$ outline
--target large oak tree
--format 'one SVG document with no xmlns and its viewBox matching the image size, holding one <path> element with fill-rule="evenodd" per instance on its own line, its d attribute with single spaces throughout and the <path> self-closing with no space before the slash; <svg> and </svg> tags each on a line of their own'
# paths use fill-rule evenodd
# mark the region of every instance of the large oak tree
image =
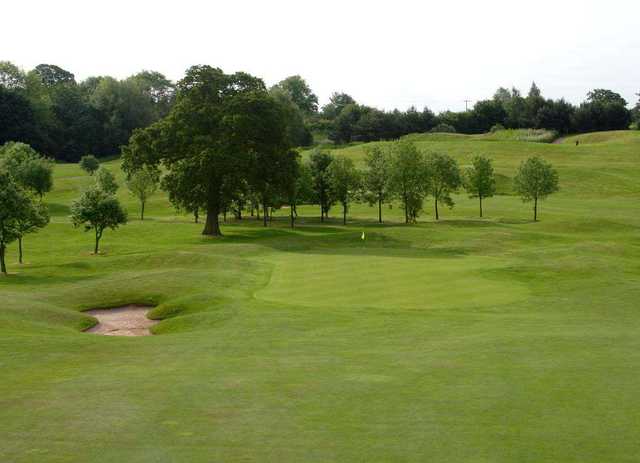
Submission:
<svg viewBox="0 0 640 463">
<path fill-rule="evenodd" d="M 204 209 L 207 214 L 203 235 L 221 235 L 218 216 L 231 201 L 238 187 L 247 179 L 253 180 L 257 189 L 270 187 L 271 174 L 262 168 L 275 156 L 284 155 L 288 148 L 285 122 L 279 105 L 268 93 L 262 80 L 245 73 L 225 74 L 222 70 L 208 66 L 194 66 L 187 70 L 185 77 L 177 84 L 176 104 L 166 117 L 146 129 L 136 131 L 124 151 L 124 169 L 131 173 L 144 166 L 153 167 L 161 166 L 168 171 L 161 184 L 174 204 L 189 210 Z"/>
</svg>

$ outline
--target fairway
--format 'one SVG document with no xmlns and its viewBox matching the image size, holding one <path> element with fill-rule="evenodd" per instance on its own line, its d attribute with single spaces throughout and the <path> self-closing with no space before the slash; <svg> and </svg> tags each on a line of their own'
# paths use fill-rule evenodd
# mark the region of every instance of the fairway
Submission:
<svg viewBox="0 0 640 463">
<path fill-rule="evenodd" d="M 640 450 L 640 404 L 637 399 L 640 370 L 640 131 L 585 134 L 550 144 L 478 136 L 421 134 L 411 136 L 420 150 L 446 152 L 466 168 L 475 153 L 492 158 L 498 177 L 498 195 L 484 202 L 485 218 L 478 219 L 478 202 L 460 191 L 454 209 L 442 208 L 440 221 L 435 222 L 430 199 L 417 225 L 405 225 L 399 204 L 384 205 L 385 225 L 376 224 L 377 207 L 355 204 L 344 227 L 339 204 L 331 210 L 329 222 L 321 224 L 317 205 L 300 206 L 298 228 L 290 230 L 287 209 L 278 210 L 269 228 L 251 216 L 222 223 L 223 238 L 202 237 L 202 225 L 173 209 L 164 193 L 158 193 L 148 202 L 144 221 L 137 220 L 138 204 L 124 187 L 117 194 L 128 210 L 130 222 L 116 231 L 105 230 L 100 256 L 92 255 L 93 235 L 71 225 L 70 205 L 93 180 L 75 164 L 56 164 L 54 190 L 45 197 L 53 219 L 46 228 L 25 238 L 25 264 L 18 265 L 15 243 L 8 248 L 9 277 L 0 280 L 0 462 L 332 462 L 535 462 L 592 463 L 637 461 Z M 531 203 L 523 204 L 510 188 L 518 165 L 533 154 L 551 162 L 560 175 L 560 191 L 540 203 L 540 222 L 532 222 Z M 83 310 L 131 305 L 151 305 L 152 336 L 125 338 L 82 333 L 96 322 Z M 362 169 L 366 145 L 356 144 L 333 151 L 351 158 Z M 123 185 L 119 159 L 104 163 Z"/>
</svg>

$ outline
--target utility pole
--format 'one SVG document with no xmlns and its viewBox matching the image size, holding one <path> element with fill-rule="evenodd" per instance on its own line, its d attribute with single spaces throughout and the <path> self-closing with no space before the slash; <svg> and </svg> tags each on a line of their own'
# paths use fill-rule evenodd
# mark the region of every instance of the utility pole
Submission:
<svg viewBox="0 0 640 463">
<path fill-rule="evenodd" d="M 469 103 L 473 100 L 466 99 L 464 100 L 465 104 L 465 111 L 468 111 L 468 103 Z"/>
</svg>

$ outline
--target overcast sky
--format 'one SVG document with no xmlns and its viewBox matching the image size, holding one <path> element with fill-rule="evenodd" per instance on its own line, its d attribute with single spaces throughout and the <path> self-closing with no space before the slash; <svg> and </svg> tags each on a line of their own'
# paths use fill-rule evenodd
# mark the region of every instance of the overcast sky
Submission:
<svg viewBox="0 0 640 463">
<path fill-rule="evenodd" d="M 348 92 L 360 103 L 387 109 L 427 105 L 435 111 L 464 109 L 464 99 L 478 100 L 491 97 L 498 86 L 519 87 L 525 94 L 534 79 L 546 97 L 564 97 L 577 104 L 591 88 L 610 88 L 622 94 L 631 103 L 637 100 L 635 93 L 640 91 L 640 3 L 636 1 L 554 0 L 477 0 L 473 1 L 343 0 L 304 1 L 252 0 L 221 1 L 61 0 L 22 0 L 1 2 L 0 60 L 9 60 L 27 70 L 40 63 L 54 63 L 74 73 L 77 79 L 106 74 L 121 78 L 145 69 L 158 70 L 174 80 L 180 79 L 189 65 L 210 64 L 229 72 L 243 70 L 263 78 L 270 85 L 293 73 L 303 75 L 324 104 L 333 90 Z"/>
</svg>

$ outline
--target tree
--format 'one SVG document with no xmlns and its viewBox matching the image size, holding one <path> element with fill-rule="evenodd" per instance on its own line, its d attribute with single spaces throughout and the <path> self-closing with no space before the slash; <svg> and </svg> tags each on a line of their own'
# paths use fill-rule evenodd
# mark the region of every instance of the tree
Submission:
<svg viewBox="0 0 640 463">
<path fill-rule="evenodd" d="M 7 276 L 7 269 L 5 259 L 7 246 L 14 241 L 20 239 L 23 234 L 20 224 L 28 221 L 30 216 L 34 211 L 35 206 L 33 202 L 22 188 L 17 184 L 12 176 L 4 169 L 0 169 L 0 274 Z"/>
<path fill-rule="evenodd" d="M 286 78 L 274 86 L 289 95 L 292 100 L 305 114 L 309 115 L 317 112 L 318 106 L 318 99 L 304 79 L 300 75 L 295 75 Z"/>
<path fill-rule="evenodd" d="M 538 111 L 536 118 L 535 127 L 553 130 L 560 134 L 565 134 L 570 132 L 572 128 L 572 120 L 575 110 L 575 108 L 569 103 L 562 99 L 556 101 L 549 99 L 545 103 Z"/>
<path fill-rule="evenodd" d="M 144 166 L 155 168 L 161 165 L 168 171 L 161 183 L 174 204 L 193 211 L 197 208 L 206 209 L 207 217 L 203 235 L 221 236 L 218 216 L 231 202 L 240 186 L 253 173 L 252 162 L 257 155 L 266 156 L 275 151 L 283 155 L 287 152 L 285 126 L 282 122 L 278 104 L 269 95 L 262 80 L 245 73 L 224 74 L 222 70 L 206 66 L 195 66 L 188 69 L 185 76 L 178 84 L 176 101 L 167 117 L 142 130 L 135 130 L 128 146 L 123 149 L 123 168 L 128 174 Z"/>
<path fill-rule="evenodd" d="M 21 174 L 21 180 L 25 188 L 31 191 L 42 199 L 45 193 L 50 192 L 53 186 L 53 164 L 50 160 L 41 158 L 28 161 L 23 167 Z"/>
<path fill-rule="evenodd" d="M 426 167 L 428 175 L 428 190 L 434 199 L 435 215 L 436 220 L 439 220 L 439 215 L 438 204 L 441 203 L 446 205 L 452 209 L 455 203 L 451 197 L 451 193 L 458 189 L 462 183 L 462 177 L 456 160 L 448 155 L 439 153 L 430 153 L 426 158 Z"/>
<path fill-rule="evenodd" d="M 313 141 L 313 137 L 305 122 L 303 113 L 296 103 L 292 100 L 291 96 L 279 87 L 272 87 L 270 93 L 273 98 L 280 103 L 284 112 L 287 126 L 287 135 L 292 146 L 307 146 L 311 145 Z"/>
<path fill-rule="evenodd" d="M 318 150 L 314 150 L 310 157 L 310 167 L 316 199 L 321 208 L 321 222 L 327 217 L 331 206 L 334 200 L 331 194 L 328 172 L 329 167 L 334 159 L 332 155 L 327 152 Z"/>
<path fill-rule="evenodd" d="M 376 202 L 378 206 L 378 215 L 379 223 L 383 223 L 382 216 L 382 204 L 387 200 L 390 195 L 390 178 L 391 160 L 389 152 L 384 150 L 378 145 L 370 149 L 365 156 L 365 161 L 366 169 L 364 174 L 363 183 L 369 197 L 371 203 Z"/>
<path fill-rule="evenodd" d="M 141 205 L 140 220 L 144 221 L 145 206 L 148 199 L 156 192 L 159 185 L 160 177 L 158 169 L 143 168 L 136 171 L 132 172 L 127 181 L 127 186 L 131 193 L 137 198 Z"/>
<path fill-rule="evenodd" d="M 341 112 L 345 106 L 352 104 L 356 104 L 356 101 L 349 95 L 345 93 L 334 92 L 330 98 L 330 102 L 323 107 L 323 113 L 325 118 L 329 119 L 333 119 L 337 117 Z"/>
<path fill-rule="evenodd" d="M 352 160 L 344 156 L 337 156 L 331 163 L 328 168 L 328 179 L 332 194 L 343 206 L 343 224 L 346 225 L 347 221 L 347 216 L 348 206 L 352 199 L 360 184 L 360 177 Z"/>
<path fill-rule="evenodd" d="M 354 130 L 356 125 L 364 113 L 364 108 L 356 104 L 350 104 L 345 106 L 334 120 L 332 129 L 329 134 L 329 139 L 333 141 L 337 144 L 345 143 L 349 143 L 353 140 Z"/>
<path fill-rule="evenodd" d="M 0 61 L 0 86 L 10 90 L 23 89 L 26 84 L 26 77 L 24 72 L 12 63 L 8 61 Z"/>
<path fill-rule="evenodd" d="M 288 184 L 287 195 L 290 208 L 290 224 L 291 228 L 295 228 L 295 221 L 297 217 L 297 205 L 303 202 L 312 200 L 314 194 L 313 187 L 313 178 L 311 169 L 309 164 L 300 162 L 299 157 L 296 152 L 295 162 L 288 163 L 289 169 L 287 177 L 291 180 Z"/>
<path fill-rule="evenodd" d="M 110 171 L 104 167 L 100 167 L 96 173 L 95 177 L 96 187 L 103 191 L 108 195 L 115 195 L 119 187 L 114 174 Z"/>
<path fill-rule="evenodd" d="M 418 215 L 422 209 L 425 192 L 426 174 L 424 160 L 424 156 L 418 150 L 414 144 L 406 140 L 400 140 L 392 144 L 389 186 L 391 191 L 401 199 L 403 208 L 405 213 L 405 223 L 416 222 Z"/>
<path fill-rule="evenodd" d="M 627 101 L 619 94 L 613 91 L 606 89 L 595 89 L 587 93 L 587 101 L 591 103 L 614 104 L 626 107 Z"/>
<path fill-rule="evenodd" d="M 26 205 L 24 212 L 16 221 L 16 228 L 18 236 L 19 254 L 19 263 L 23 264 L 23 237 L 27 234 L 36 232 L 38 229 L 43 228 L 49 223 L 49 216 L 47 208 L 41 201 L 36 203 L 30 200 Z"/>
<path fill-rule="evenodd" d="M 75 227 L 84 226 L 85 231 L 93 230 L 95 233 L 95 239 L 94 254 L 98 254 L 99 250 L 99 243 L 105 229 L 109 228 L 113 230 L 117 229 L 120 225 L 127 223 L 127 214 L 117 199 L 98 188 L 94 187 L 84 192 L 82 196 L 71 205 L 71 214 L 72 222 Z"/>
<path fill-rule="evenodd" d="M 466 172 L 464 180 L 464 186 L 468 193 L 470 198 L 479 198 L 479 207 L 480 217 L 483 217 L 483 199 L 491 197 L 496 193 L 496 182 L 493 168 L 491 160 L 483 156 L 474 156 L 472 160 L 472 166 Z"/>
<path fill-rule="evenodd" d="M 525 98 L 526 118 L 525 120 L 527 127 L 535 127 L 535 123 L 538 112 L 545 104 L 545 100 L 542 96 L 541 92 L 535 82 L 533 82 L 527 97 Z"/>
<path fill-rule="evenodd" d="M 504 124 L 507 116 L 507 114 L 503 106 L 500 102 L 493 100 L 482 100 L 484 101 L 479 101 L 475 104 L 472 112 L 473 126 L 472 131 L 479 133 L 485 133 L 489 131 L 494 124 Z"/>
<path fill-rule="evenodd" d="M 40 64 L 35 67 L 35 70 L 45 86 L 50 87 L 62 84 L 75 84 L 75 76 L 70 72 L 63 69 L 58 66 L 50 64 Z"/>
<path fill-rule="evenodd" d="M 10 141 L 20 141 L 32 143 L 38 140 L 38 130 L 35 115 L 32 107 L 28 99 L 24 96 L 14 91 L 9 90 L 0 85 L 0 145 Z"/>
<path fill-rule="evenodd" d="M 523 202 L 534 201 L 534 221 L 537 221 L 538 209 L 538 200 L 542 200 L 559 189 L 558 182 L 558 174 L 551 164 L 536 156 L 528 159 L 522 162 L 514 179 L 514 189 L 522 198 Z"/>
<path fill-rule="evenodd" d="M 30 146 L 24 143 L 16 142 L 9 142 L 0 147 L 0 164 L 5 166 L 6 170 L 13 176 L 20 186 L 28 191 L 37 195 L 42 199 L 43 195 L 51 190 L 53 185 L 53 166 L 52 162 L 44 158 Z"/>
<path fill-rule="evenodd" d="M 100 166 L 100 162 L 95 156 L 91 155 L 86 155 L 81 158 L 79 162 L 79 166 L 90 175 L 94 175 L 94 173 L 98 170 Z"/>
</svg>

